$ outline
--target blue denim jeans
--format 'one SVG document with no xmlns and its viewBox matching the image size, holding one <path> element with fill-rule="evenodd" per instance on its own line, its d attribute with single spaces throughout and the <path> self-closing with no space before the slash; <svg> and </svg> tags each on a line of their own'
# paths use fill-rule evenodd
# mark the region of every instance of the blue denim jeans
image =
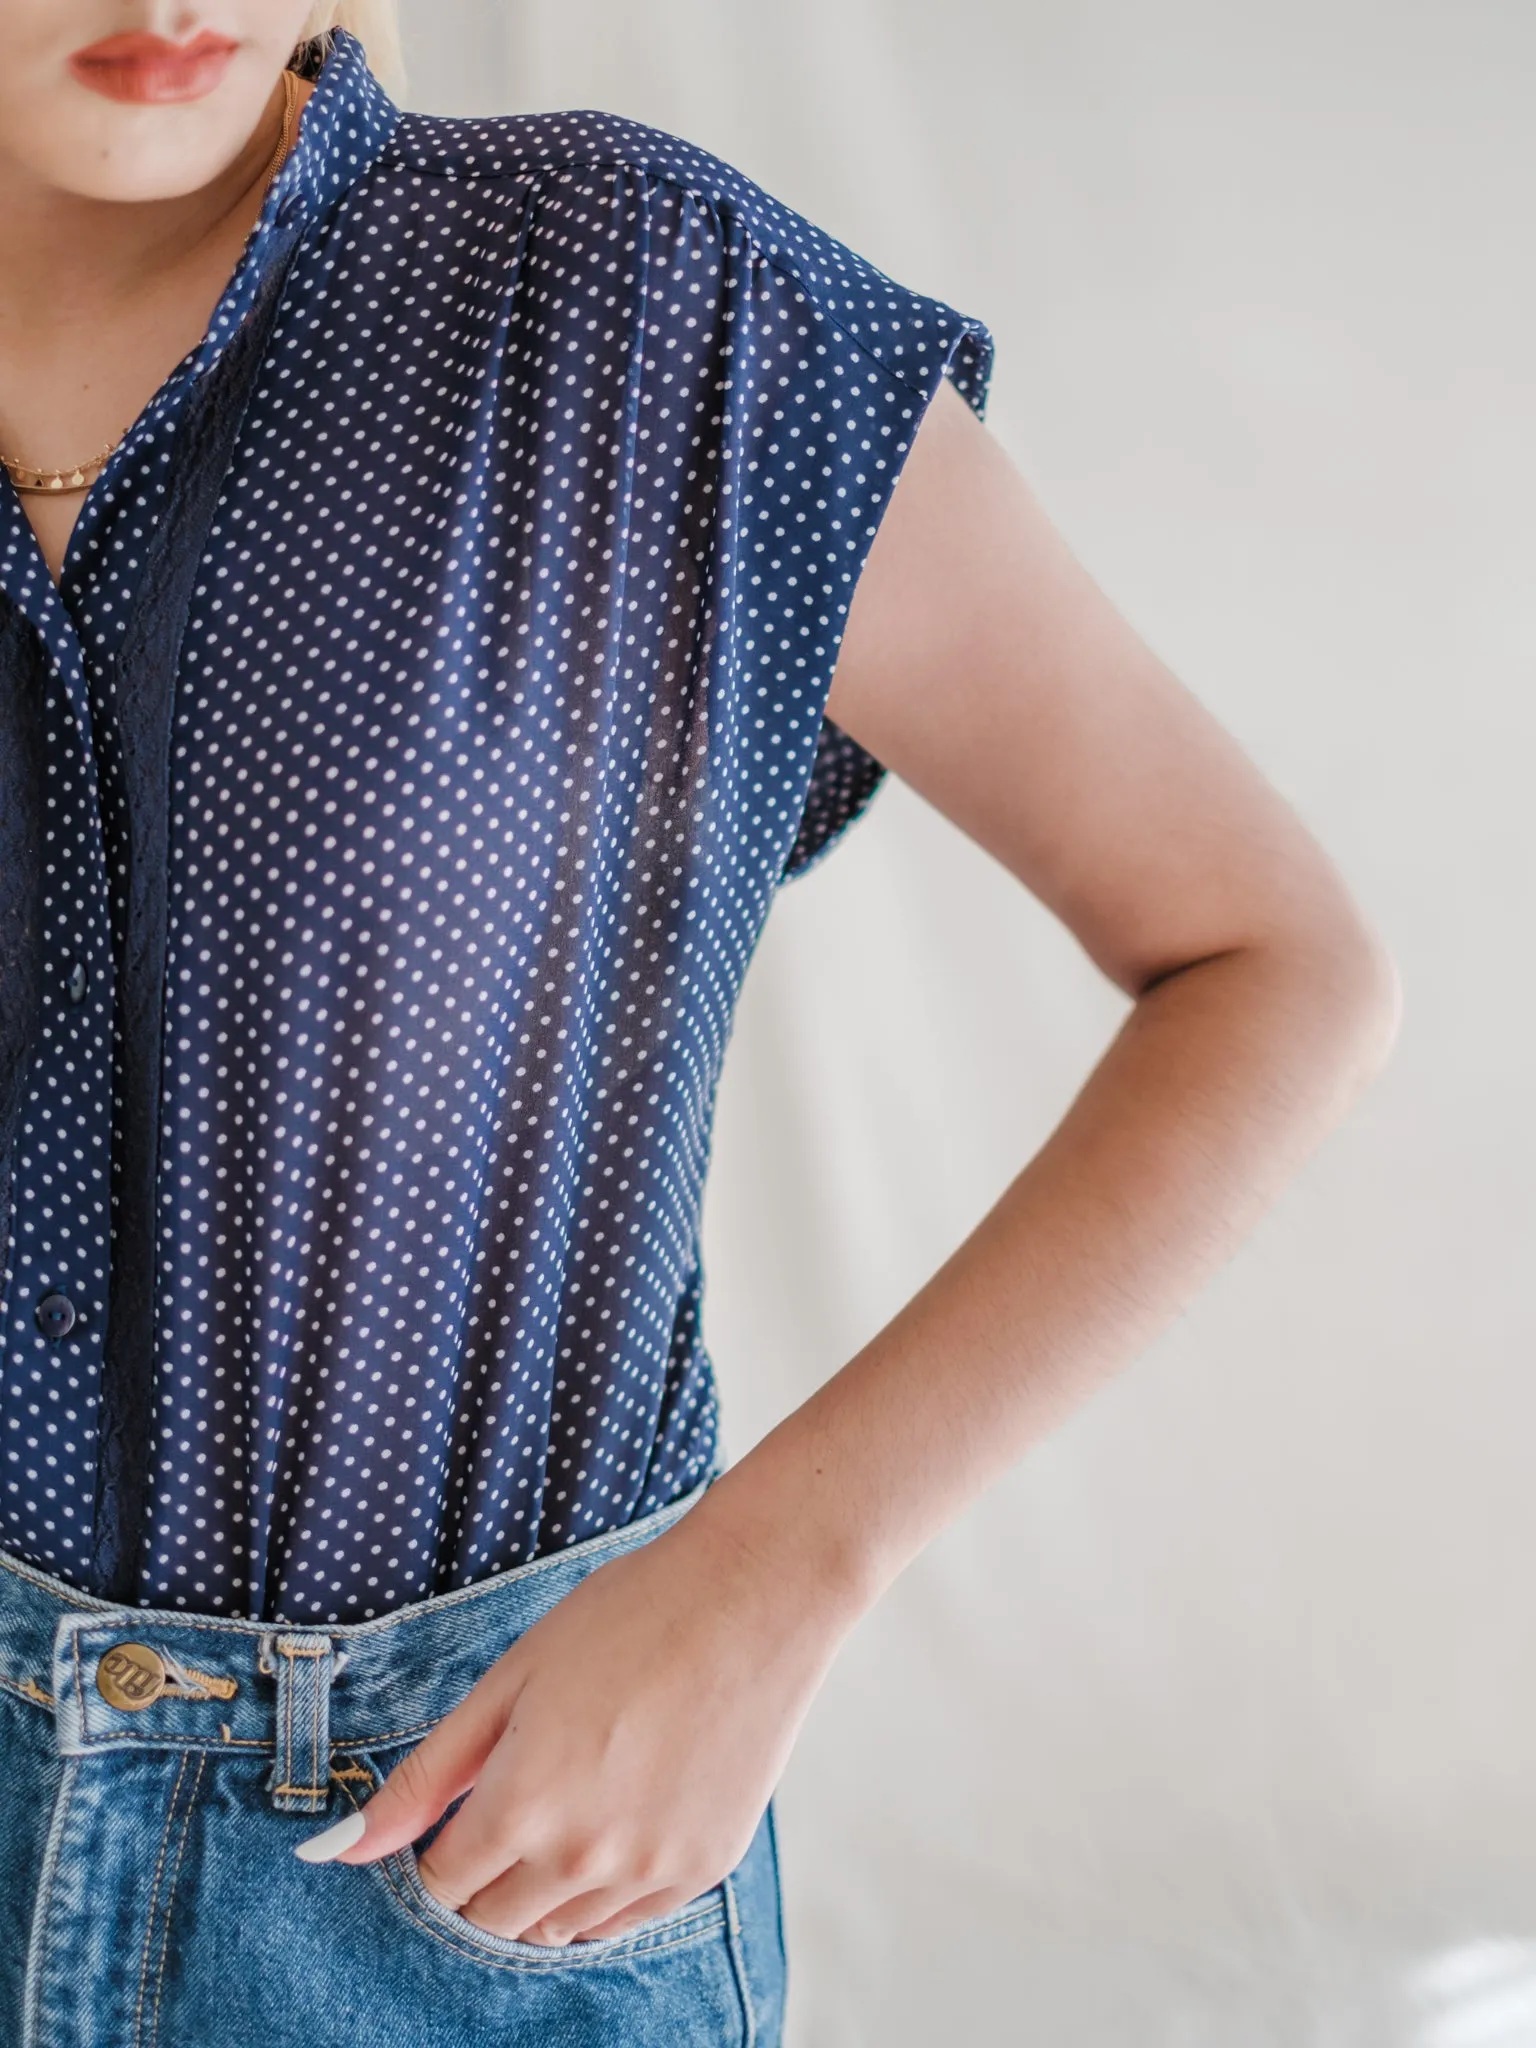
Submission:
<svg viewBox="0 0 1536 2048">
<path fill-rule="evenodd" d="M 0 2042 L 26 2048 L 535 2048 L 779 2048 L 785 1971 L 772 1805 L 739 1866 L 717 1887 L 624 1937 L 548 1948 L 491 1935 L 441 1904 L 422 1885 L 416 1860 L 442 1819 L 405 1849 L 369 1865 L 308 1865 L 291 1853 L 295 1843 L 364 1801 L 395 1762 L 462 1698 L 498 1655 L 596 1565 L 657 1535 L 701 1497 L 708 1479 L 682 1500 L 610 1534 L 370 1622 L 317 1629 L 102 1602 L 0 1550 Z"/>
</svg>

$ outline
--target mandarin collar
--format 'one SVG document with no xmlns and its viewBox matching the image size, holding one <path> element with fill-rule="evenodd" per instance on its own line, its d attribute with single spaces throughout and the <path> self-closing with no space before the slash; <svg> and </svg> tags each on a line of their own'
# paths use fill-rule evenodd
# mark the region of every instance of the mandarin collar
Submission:
<svg viewBox="0 0 1536 2048">
<path fill-rule="evenodd" d="M 191 373 L 200 378 L 219 360 L 267 275 L 364 175 L 381 154 L 401 114 L 369 68 L 359 39 L 339 28 L 302 114 L 288 158 L 271 186 L 236 271 L 212 318 Z"/>
</svg>

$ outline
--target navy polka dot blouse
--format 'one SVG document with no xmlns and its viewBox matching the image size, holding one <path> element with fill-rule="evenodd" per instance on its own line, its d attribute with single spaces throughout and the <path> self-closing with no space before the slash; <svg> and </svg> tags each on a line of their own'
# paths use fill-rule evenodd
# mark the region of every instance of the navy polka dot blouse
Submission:
<svg viewBox="0 0 1536 2048">
<path fill-rule="evenodd" d="M 462 121 L 400 114 L 341 34 L 209 332 L 151 400 L 85 501 L 57 590 L 8 484 L 0 512 L 0 1545 L 108 1599 L 302 1623 L 357 1620 L 452 1589 L 624 1523 L 687 1492 L 716 1455 L 716 1403 L 701 1333 L 700 1202 L 717 1080 L 741 980 L 779 881 L 809 866 L 869 798 L 883 769 L 823 715 L 854 584 L 925 406 L 946 374 L 980 412 L 993 352 L 983 325 L 899 285 L 725 164 L 671 136 L 597 112 Z"/>
</svg>

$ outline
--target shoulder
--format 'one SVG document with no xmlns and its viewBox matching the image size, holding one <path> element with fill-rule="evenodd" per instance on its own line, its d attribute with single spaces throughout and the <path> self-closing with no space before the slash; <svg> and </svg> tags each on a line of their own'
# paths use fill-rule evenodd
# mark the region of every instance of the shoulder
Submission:
<svg viewBox="0 0 1536 2048">
<path fill-rule="evenodd" d="M 783 201 L 736 166 L 678 135 L 601 110 L 582 109 L 480 118 L 403 114 L 395 128 L 379 168 L 465 185 L 518 181 L 543 190 L 553 219 L 567 221 L 584 207 L 611 207 L 616 183 L 670 199 L 668 215 L 674 235 L 705 238 L 776 270 L 818 312 L 896 369 L 921 369 L 920 357 L 936 347 L 942 355 L 964 331 L 980 327 L 941 301 L 902 285 L 831 232 Z M 666 229 L 652 214 L 650 230 Z"/>
<path fill-rule="evenodd" d="M 737 168 L 699 146 L 663 130 L 601 110 L 581 109 L 483 118 L 403 114 L 394 130 L 383 161 L 421 174 L 463 182 L 510 179 L 576 182 L 582 173 L 625 174 L 671 188 L 741 222 L 761 243 L 792 245 L 807 228 L 814 239 L 821 233 Z"/>
</svg>

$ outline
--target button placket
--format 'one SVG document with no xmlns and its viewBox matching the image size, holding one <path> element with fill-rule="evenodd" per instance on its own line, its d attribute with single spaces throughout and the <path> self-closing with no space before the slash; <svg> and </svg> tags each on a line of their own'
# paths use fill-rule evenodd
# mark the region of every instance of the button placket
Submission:
<svg viewBox="0 0 1536 2048">
<path fill-rule="evenodd" d="M 93 1429 L 100 1390 L 111 1222 L 112 1042 L 113 969 L 104 843 L 79 647 L 56 593 L 7 590 L 37 628 L 34 652 L 48 795 L 41 886 L 43 960 L 53 965 L 43 982 L 41 1010 L 12 1152 L 9 1286 L 0 1338 L 12 1392 L 5 1418 L 6 1509 L 33 1483 L 38 1413 L 62 1391 L 84 1436 Z M 89 1583 L 94 1500 L 75 1466 L 44 1566 Z"/>
</svg>

